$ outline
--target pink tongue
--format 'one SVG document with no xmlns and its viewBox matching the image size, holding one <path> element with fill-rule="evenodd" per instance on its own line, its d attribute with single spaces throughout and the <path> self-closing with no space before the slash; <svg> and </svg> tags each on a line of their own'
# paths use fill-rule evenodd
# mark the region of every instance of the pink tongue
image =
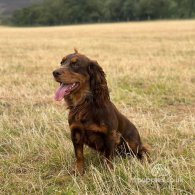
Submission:
<svg viewBox="0 0 195 195">
<path fill-rule="evenodd" d="M 65 85 L 61 84 L 59 88 L 57 90 L 55 94 L 55 100 L 57 101 L 61 101 L 64 97 L 65 95 L 69 94 L 71 85 Z"/>
</svg>

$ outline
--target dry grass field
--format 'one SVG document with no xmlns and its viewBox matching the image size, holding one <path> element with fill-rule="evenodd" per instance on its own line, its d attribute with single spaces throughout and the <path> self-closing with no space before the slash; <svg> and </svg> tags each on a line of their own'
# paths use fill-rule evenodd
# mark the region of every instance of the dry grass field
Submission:
<svg viewBox="0 0 195 195">
<path fill-rule="evenodd" d="M 0 27 L 0 160 L 0 194 L 109 194 L 194 194 L 195 178 L 195 21 L 168 21 L 89 25 L 36 28 L 16 28 Z M 75 160 L 67 120 L 67 112 L 64 102 L 54 102 L 53 97 L 58 84 L 53 79 L 51 72 L 59 66 L 61 58 L 65 55 L 72 52 L 74 47 L 92 59 L 96 59 L 106 72 L 111 98 L 121 112 L 125 114 L 138 128 L 143 140 L 152 147 L 152 163 L 142 164 L 134 158 L 121 159 L 118 157 L 114 159 L 114 171 L 107 171 L 100 156 L 95 152 L 87 148 L 85 149 L 86 163 L 86 172 L 84 177 L 71 175 L 72 165 Z"/>
</svg>

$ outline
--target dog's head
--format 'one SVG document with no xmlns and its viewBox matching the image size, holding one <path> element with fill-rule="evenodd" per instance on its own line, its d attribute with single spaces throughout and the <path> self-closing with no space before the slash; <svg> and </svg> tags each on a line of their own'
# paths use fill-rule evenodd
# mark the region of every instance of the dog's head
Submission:
<svg viewBox="0 0 195 195">
<path fill-rule="evenodd" d="M 97 99 L 109 97 L 106 79 L 105 74 L 102 69 L 96 61 L 91 60 L 87 57 L 86 56 L 81 54 L 76 50 L 75 49 L 75 53 L 67 55 L 67 56 L 62 59 L 61 63 L 61 67 L 53 71 L 53 75 L 56 81 L 60 83 L 60 86 L 55 95 L 55 99 L 58 101 L 62 100 L 62 99 L 70 96 L 75 96 L 76 94 L 80 94 L 85 95 L 89 94 L 94 97 L 93 98 L 94 100 Z"/>
</svg>

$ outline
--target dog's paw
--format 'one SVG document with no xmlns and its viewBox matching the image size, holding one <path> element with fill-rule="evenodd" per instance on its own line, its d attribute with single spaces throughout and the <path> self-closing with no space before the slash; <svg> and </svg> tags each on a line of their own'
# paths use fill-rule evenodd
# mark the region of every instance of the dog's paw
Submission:
<svg viewBox="0 0 195 195">
<path fill-rule="evenodd" d="M 78 176 L 83 176 L 84 174 L 84 168 L 82 168 L 74 167 L 72 171 L 71 170 L 71 175 Z"/>
</svg>

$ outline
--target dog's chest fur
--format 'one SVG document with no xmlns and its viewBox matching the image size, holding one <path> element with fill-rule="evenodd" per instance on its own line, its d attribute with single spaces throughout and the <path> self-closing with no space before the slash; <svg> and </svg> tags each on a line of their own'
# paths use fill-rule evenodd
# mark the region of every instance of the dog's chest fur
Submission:
<svg viewBox="0 0 195 195">
<path fill-rule="evenodd" d="M 74 141 L 79 142 L 82 140 L 82 142 L 92 148 L 101 152 L 103 152 L 105 148 L 105 140 L 106 136 L 107 128 L 104 124 L 99 125 L 92 123 L 87 123 L 75 122 L 70 125 L 70 128 L 72 132 L 75 131 L 76 137 L 75 135 L 76 140 Z"/>
</svg>

